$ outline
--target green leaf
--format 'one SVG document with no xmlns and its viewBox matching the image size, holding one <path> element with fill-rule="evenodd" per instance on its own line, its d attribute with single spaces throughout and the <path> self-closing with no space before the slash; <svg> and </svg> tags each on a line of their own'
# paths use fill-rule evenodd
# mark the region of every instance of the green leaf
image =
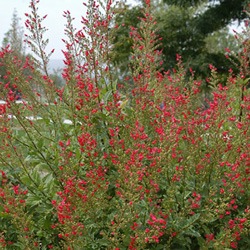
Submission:
<svg viewBox="0 0 250 250">
<path fill-rule="evenodd" d="M 99 239 L 101 240 L 98 240 L 99 245 L 108 247 L 110 243 L 108 240 L 104 239 Z"/>
<path fill-rule="evenodd" d="M 202 237 L 197 237 L 198 243 L 200 247 L 202 247 L 206 245 L 206 240 Z"/>
<path fill-rule="evenodd" d="M 201 236 L 199 232 L 196 231 L 192 228 L 188 228 L 188 229 L 184 231 L 184 234 L 196 237 L 200 237 Z"/>
<path fill-rule="evenodd" d="M 35 169 L 39 172 L 50 172 L 51 171 L 48 165 L 49 164 L 43 163 L 45 162 L 41 162 L 37 165 L 36 165 Z"/>
<path fill-rule="evenodd" d="M 250 78 L 246 78 L 244 79 L 239 79 L 239 81 L 238 81 L 240 85 L 245 86 L 247 85 L 250 80 Z"/>
<path fill-rule="evenodd" d="M 199 219 L 200 215 L 201 214 L 197 213 L 195 214 L 187 220 L 187 224 L 192 224 Z"/>
<path fill-rule="evenodd" d="M 50 174 L 46 175 L 43 179 L 44 183 L 44 190 L 47 194 L 51 194 L 53 191 L 55 183 L 55 180 L 52 174 Z"/>
<path fill-rule="evenodd" d="M 18 249 L 25 249 L 25 245 L 21 242 L 19 241 L 15 243 L 11 246 L 16 247 L 18 247 Z M 15 249 L 15 248 L 14 247 L 14 249 Z"/>
<path fill-rule="evenodd" d="M 27 199 L 26 202 L 27 205 L 32 207 L 36 206 L 42 202 L 41 198 L 39 196 L 32 194 L 30 194 Z"/>
<path fill-rule="evenodd" d="M 33 180 L 36 184 L 36 185 L 40 185 L 41 181 L 41 174 L 35 169 L 34 169 L 31 174 L 30 174 Z"/>
<path fill-rule="evenodd" d="M 28 175 L 24 174 L 25 175 L 22 175 L 20 179 L 21 179 L 22 183 L 26 185 L 26 186 L 30 186 L 32 183 L 32 181 Z"/>
</svg>

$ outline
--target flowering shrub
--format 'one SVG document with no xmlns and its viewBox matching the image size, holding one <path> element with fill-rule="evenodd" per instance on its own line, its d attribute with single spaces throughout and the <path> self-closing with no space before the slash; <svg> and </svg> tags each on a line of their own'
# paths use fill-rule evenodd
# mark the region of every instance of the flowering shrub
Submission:
<svg viewBox="0 0 250 250">
<path fill-rule="evenodd" d="M 65 68 L 62 74 L 67 84 L 58 90 L 49 77 L 47 67 L 50 55 L 46 53 L 45 28 L 41 25 L 45 18 L 38 15 L 38 1 L 32 0 L 30 6 L 32 10 L 27 16 L 26 26 L 30 32 L 25 38 L 37 57 L 32 59 L 27 58 L 24 64 L 12 57 L 11 50 L 6 48 L 0 52 L 0 56 L 7 68 L 6 79 L 10 82 L 4 86 L 6 104 L 0 106 L 0 137 L 1 141 L 0 160 L 0 243 L 2 249 L 220 249 L 249 249 L 249 178 L 250 156 L 249 146 L 250 94 L 247 88 L 249 65 L 246 52 L 249 44 L 243 43 L 239 76 L 229 71 L 226 87 L 219 84 L 215 67 L 210 64 L 211 76 L 207 81 L 215 88 L 205 101 L 200 89 L 201 81 L 186 77 L 181 62 L 181 56 L 177 55 L 177 68 L 166 72 L 161 69 L 161 52 L 157 50 L 158 38 L 154 30 L 155 22 L 150 10 L 150 1 L 147 2 L 139 29 L 131 28 L 133 47 L 131 76 L 119 82 L 113 72 L 112 57 L 112 32 L 116 32 L 113 21 L 114 9 L 111 1 L 98 3 L 92 0 L 85 4 L 88 10 L 86 16 L 82 18 L 82 30 L 75 30 L 70 12 L 66 11 L 64 15 L 67 21 L 65 32 L 68 37 L 65 41 Z M 16 105 L 13 84 L 22 93 L 23 105 Z M 122 86 L 132 79 L 133 85 L 131 91 L 125 91 Z M 30 74 L 25 74 L 28 67 Z"/>
</svg>

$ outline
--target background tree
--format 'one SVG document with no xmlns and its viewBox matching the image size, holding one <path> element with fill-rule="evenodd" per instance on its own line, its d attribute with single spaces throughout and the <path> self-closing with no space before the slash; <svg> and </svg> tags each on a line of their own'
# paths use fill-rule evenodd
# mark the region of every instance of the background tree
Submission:
<svg viewBox="0 0 250 250">
<path fill-rule="evenodd" d="M 25 48 L 23 40 L 24 35 L 24 31 L 23 28 L 20 23 L 21 19 L 18 15 L 16 8 L 13 13 L 11 25 L 10 29 L 6 33 L 2 43 L 2 46 L 5 47 L 9 44 L 11 49 L 16 55 L 21 57 L 25 55 Z"/>
<path fill-rule="evenodd" d="M 176 54 L 182 54 L 183 62 L 187 69 L 191 67 L 195 71 L 197 76 L 206 76 L 209 72 L 208 64 L 212 64 L 217 67 L 220 74 L 224 74 L 232 64 L 225 58 L 224 51 L 225 46 L 231 49 L 236 49 L 236 42 L 233 35 L 229 32 L 228 25 L 237 20 L 240 23 L 245 17 L 243 10 L 246 2 L 239 0 L 222 0 L 218 1 L 204 0 L 184 1 L 172 0 L 165 0 L 164 2 L 154 1 L 154 13 L 156 17 L 158 25 L 157 26 L 159 34 L 162 38 L 161 48 L 163 52 L 163 68 L 167 70 L 174 67 L 176 63 Z M 120 25 L 118 29 L 117 35 L 114 41 L 114 49 L 116 56 L 114 63 L 120 65 L 121 70 L 124 70 L 124 66 L 129 64 L 129 55 L 131 52 L 129 41 L 129 26 L 137 27 L 139 20 L 135 18 L 143 4 L 133 7 L 123 4 L 123 11 L 119 10 L 121 14 L 117 17 L 116 22 Z"/>
<path fill-rule="evenodd" d="M 11 55 L 9 59 L 10 60 L 19 60 L 22 62 L 26 61 L 25 60 L 25 48 L 23 40 L 24 34 L 23 28 L 20 23 L 20 19 L 16 10 L 14 10 L 11 23 L 10 28 L 6 33 L 4 38 L 2 42 L 2 47 L 4 48 L 8 46 L 8 47 L 11 51 Z M 1 81 L 0 90 L 0 99 L 5 98 L 6 94 L 4 90 L 4 85 L 8 84 L 9 88 L 16 93 L 17 96 L 20 96 L 20 93 L 15 89 L 15 85 L 12 79 L 6 78 L 7 74 L 6 74 L 8 70 L 4 65 L 0 58 L 0 83 Z"/>
<path fill-rule="evenodd" d="M 182 1 L 176 0 L 165 0 L 167 8 L 166 15 L 161 15 L 164 13 L 158 13 L 159 18 L 158 19 L 161 26 L 160 33 L 163 37 L 163 52 L 165 59 L 165 64 L 171 56 L 170 62 L 175 58 L 171 55 L 171 51 L 182 54 L 187 66 L 192 67 L 198 74 L 204 76 L 208 74 L 208 64 L 212 64 L 216 66 L 219 72 L 223 74 L 228 68 L 233 66 L 225 59 L 224 52 L 224 48 L 228 47 L 235 50 L 236 46 L 233 37 L 227 28 L 233 21 L 238 21 L 239 24 L 245 17 L 244 10 L 247 1 L 241 0 L 220 0 L 216 1 L 212 0 L 186 0 Z M 212 45 L 213 45 L 215 49 L 211 50 Z M 165 23 L 162 27 L 161 23 Z M 213 44 L 210 42 L 214 40 Z M 174 44 L 174 40 L 177 45 Z M 164 44 L 170 44 L 167 46 Z"/>
<path fill-rule="evenodd" d="M 164 0 L 165 3 L 171 6 L 178 6 L 185 9 L 196 8 L 203 6 L 206 7 L 198 11 L 194 17 L 193 15 L 192 23 L 191 25 L 195 27 L 198 33 L 202 34 L 205 36 L 223 28 L 228 25 L 233 21 L 238 20 L 239 22 L 246 17 L 243 11 L 246 6 L 248 2 L 247 0 Z"/>
</svg>

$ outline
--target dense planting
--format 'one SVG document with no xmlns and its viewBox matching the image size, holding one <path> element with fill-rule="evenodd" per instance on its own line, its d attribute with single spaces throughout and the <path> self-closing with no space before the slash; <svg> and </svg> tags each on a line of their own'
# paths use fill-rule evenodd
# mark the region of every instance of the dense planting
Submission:
<svg viewBox="0 0 250 250">
<path fill-rule="evenodd" d="M 1 86 L 7 99 L 0 104 L 0 249 L 185 249 L 249 249 L 249 219 L 250 115 L 250 91 L 247 87 L 249 80 L 249 40 L 242 41 L 242 50 L 239 56 L 239 76 L 229 69 L 227 85 L 220 84 L 216 69 L 210 64 L 211 75 L 209 79 L 196 79 L 192 68 L 190 79 L 182 67 L 181 56 L 177 55 L 176 68 L 165 72 L 161 69 L 161 51 L 157 51 L 159 40 L 154 30 L 155 24 L 148 0 L 139 29 L 131 28 L 130 36 L 133 41 L 133 50 L 130 75 L 121 81 L 111 62 L 112 48 L 112 34 L 116 28 L 113 22 L 113 8 L 110 0 L 105 4 L 90 0 L 86 5 L 88 12 L 82 20 L 83 30 L 74 30 L 69 10 L 64 13 L 67 22 L 65 32 L 65 67 L 63 74 L 66 84 L 63 88 L 57 89 L 48 75 L 47 67 L 50 55 L 45 54 L 46 42 L 43 21 L 46 17 L 40 17 L 38 13 L 38 1 L 31 1 L 31 14 L 26 14 L 27 42 L 40 60 L 27 57 L 25 64 L 12 55 L 11 47 L 3 48 L 0 53 L 1 62 L 7 69 L 7 84 Z M 203 93 L 200 87 L 203 81 L 208 81 L 212 89 L 210 93 Z M 22 95 L 22 103 L 16 101 L 16 92 Z"/>
</svg>

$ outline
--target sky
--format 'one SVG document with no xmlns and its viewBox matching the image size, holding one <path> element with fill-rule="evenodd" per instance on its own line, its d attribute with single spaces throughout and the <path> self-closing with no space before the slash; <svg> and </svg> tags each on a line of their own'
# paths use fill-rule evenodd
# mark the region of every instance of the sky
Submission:
<svg viewBox="0 0 250 250">
<path fill-rule="evenodd" d="M 85 13 L 86 8 L 82 5 L 83 0 L 40 0 L 39 7 L 39 15 L 42 16 L 49 14 L 43 24 L 49 29 L 46 38 L 49 38 L 50 42 L 48 46 L 48 51 L 55 49 L 52 59 L 59 59 L 63 58 L 61 51 L 64 47 L 64 43 L 60 40 L 64 37 L 64 32 L 65 18 L 63 18 L 63 11 L 68 10 L 71 12 L 72 16 L 76 18 L 75 23 L 76 27 L 81 27 L 80 22 L 81 18 Z M 29 7 L 30 0 L 0 0 L 0 45 L 1 45 L 5 34 L 10 28 L 11 21 L 13 14 L 15 8 L 18 15 L 21 19 L 20 23 L 24 28 L 24 23 L 26 19 L 24 14 L 29 12 Z"/>
</svg>

